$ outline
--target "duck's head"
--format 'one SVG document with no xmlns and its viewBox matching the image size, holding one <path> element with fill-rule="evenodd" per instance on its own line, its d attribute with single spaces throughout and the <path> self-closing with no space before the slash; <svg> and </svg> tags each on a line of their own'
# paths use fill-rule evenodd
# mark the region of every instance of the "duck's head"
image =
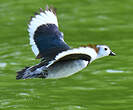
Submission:
<svg viewBox="0 0 133 110">
<path fill-rule="evenodd" d="M 108 46 L 104 45 L 97 45 L 98 51 L 97 59 L 98 58 L 100 58 L 106 56 L 115 56 L 117 55 L 113 52 L 111 50 Z"/>
</svg>

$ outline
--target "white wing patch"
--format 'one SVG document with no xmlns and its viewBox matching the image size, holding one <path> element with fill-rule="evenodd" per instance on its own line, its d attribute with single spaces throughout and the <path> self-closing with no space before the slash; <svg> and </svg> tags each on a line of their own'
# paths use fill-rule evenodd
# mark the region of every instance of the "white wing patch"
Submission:
<svg viewBox="0 0 133 110">
<path fill-rule="evenodd" d="M 96 59 L 97 55 L 96 51 L 92 48 L 88 47 L 78 47 L 80 48 L 75 48 L 70 50 L 64 51 L 58 54 L 55 58 L 56 59 L 52 61 L 48 64 L 50 65 L 47 65 L 48 68 L 50 66 L 58 60 L 68 55 L 73 54 L 82 54 L 89 55 L 91 58 L 90 62 L 91 62 Z"/>
<path fill-rule="evenodd" d="M 34 34 L 38 27 L 42 25 L 53 24 L 55 24 L 58 28 L 58 23 L 57 18 L 53 11 L 52 10 L 52 9 L 47 9 L 43 12 L 44 11 L 40 11 L 40 13 L 36 15 L 34 15 L 36 16 L 32 18 L 28 26 L 28 30 L 30 38 L 30 43 L 32 50 L 36 56 L 39 54 L 39 51 L 34 41 Z"/>
</svg>

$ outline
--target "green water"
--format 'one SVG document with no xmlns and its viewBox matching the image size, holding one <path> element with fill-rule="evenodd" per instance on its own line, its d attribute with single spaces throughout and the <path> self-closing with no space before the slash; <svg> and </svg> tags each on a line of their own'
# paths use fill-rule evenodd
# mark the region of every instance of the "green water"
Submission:
<svg viewBox="0 0 133 110">
<path fill-rule="evenodd" d="M 0 0 L 0 110 L 133 110 L 133 51 L 133 0 L 33 0 Z M 60 79 L 54 80 L 36 79 L 24 80 L 16 80 L 16 71 L 20 70 L 26 66 L 33 65 L 39 62 L 39 60 L 34 60 L 35 57 L 30 48 L 29 44 L 27 29 L 27 24 L 31 15 L 35 12 L 41 7 L 43 7 L 47 4 L 52 5 L 57 8 L 57 14 L 59 22 L 60 30 L 64 33 L 65 37 L 65 41 L 72 47 L 78 47 L 78 46 L 90 43 L 99 44 L 105 44 L 109 46 L 117 55 L 116 57 L 106 57 L 95 61 L 82 71 L 67 78 Z"/>
</svg>

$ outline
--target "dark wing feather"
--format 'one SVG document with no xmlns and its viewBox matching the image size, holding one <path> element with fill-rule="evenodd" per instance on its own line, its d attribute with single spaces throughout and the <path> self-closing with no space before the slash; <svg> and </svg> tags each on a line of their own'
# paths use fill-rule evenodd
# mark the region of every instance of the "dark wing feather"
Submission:
<svg viewBox="0 0 133 110">
<path fill-rule="evenodd" d="M 78 60 L 83 60 L 88 61 L 88 65 L 90 62 L 91 58 L 92 57 L 86 54 L 78 53 L 80 54 L 75 53 L 77 54 L 70 54 L 63 57 L 55 61 L 52 65 L 56 64 L 57 63 L 61 63 L 69 61 Z M 51 65 L 50 64 L 50 66 L 51 66 Z"/>
<path fill-rule="evenodd" d="M 85 54 L 79 54 L 81 53 L 77 54 L 70 54 L 63 57 L 59 59 L 59 61 L 63 61 L 74 60 L 83 60 L 90 61 L 91 59 L 91 57 L 90 56 Z"/>
<path fill-rule="evenodd" d="M 54 58 L 57 54 L 63 51 L 70 49 L 70 48 L 64 41 L 63 37 L 61 33 L 58 29 L 58 27 L 54 24 L 45 24 L 47 25 L 43 25 L 39 26 L 35 32 L 34 36 L 34 40 L 36 44 L 38 49 L 39 49 L 39 56 L 38 54 L 37 58 L 43 58 L 47 60 Z"/>
</svg>

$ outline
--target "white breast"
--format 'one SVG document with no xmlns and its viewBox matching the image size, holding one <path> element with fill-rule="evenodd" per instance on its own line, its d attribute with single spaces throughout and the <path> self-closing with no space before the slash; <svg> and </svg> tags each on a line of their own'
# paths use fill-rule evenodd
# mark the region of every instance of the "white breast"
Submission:
<svg viewBox="0 0 133 110">
<path fill-rule="evenodd" d="M 87 66 L 88 62 L 89 61 L 81 60 L 71 60 L 69 61 L 61 62 L 55 63 L 55 64 L 50 66 L 48 70 L 48 77 L 46 78 L 53 78 L 51 79 L 58 78 L 67 77 L 81 70 Z"/>
</svg>

